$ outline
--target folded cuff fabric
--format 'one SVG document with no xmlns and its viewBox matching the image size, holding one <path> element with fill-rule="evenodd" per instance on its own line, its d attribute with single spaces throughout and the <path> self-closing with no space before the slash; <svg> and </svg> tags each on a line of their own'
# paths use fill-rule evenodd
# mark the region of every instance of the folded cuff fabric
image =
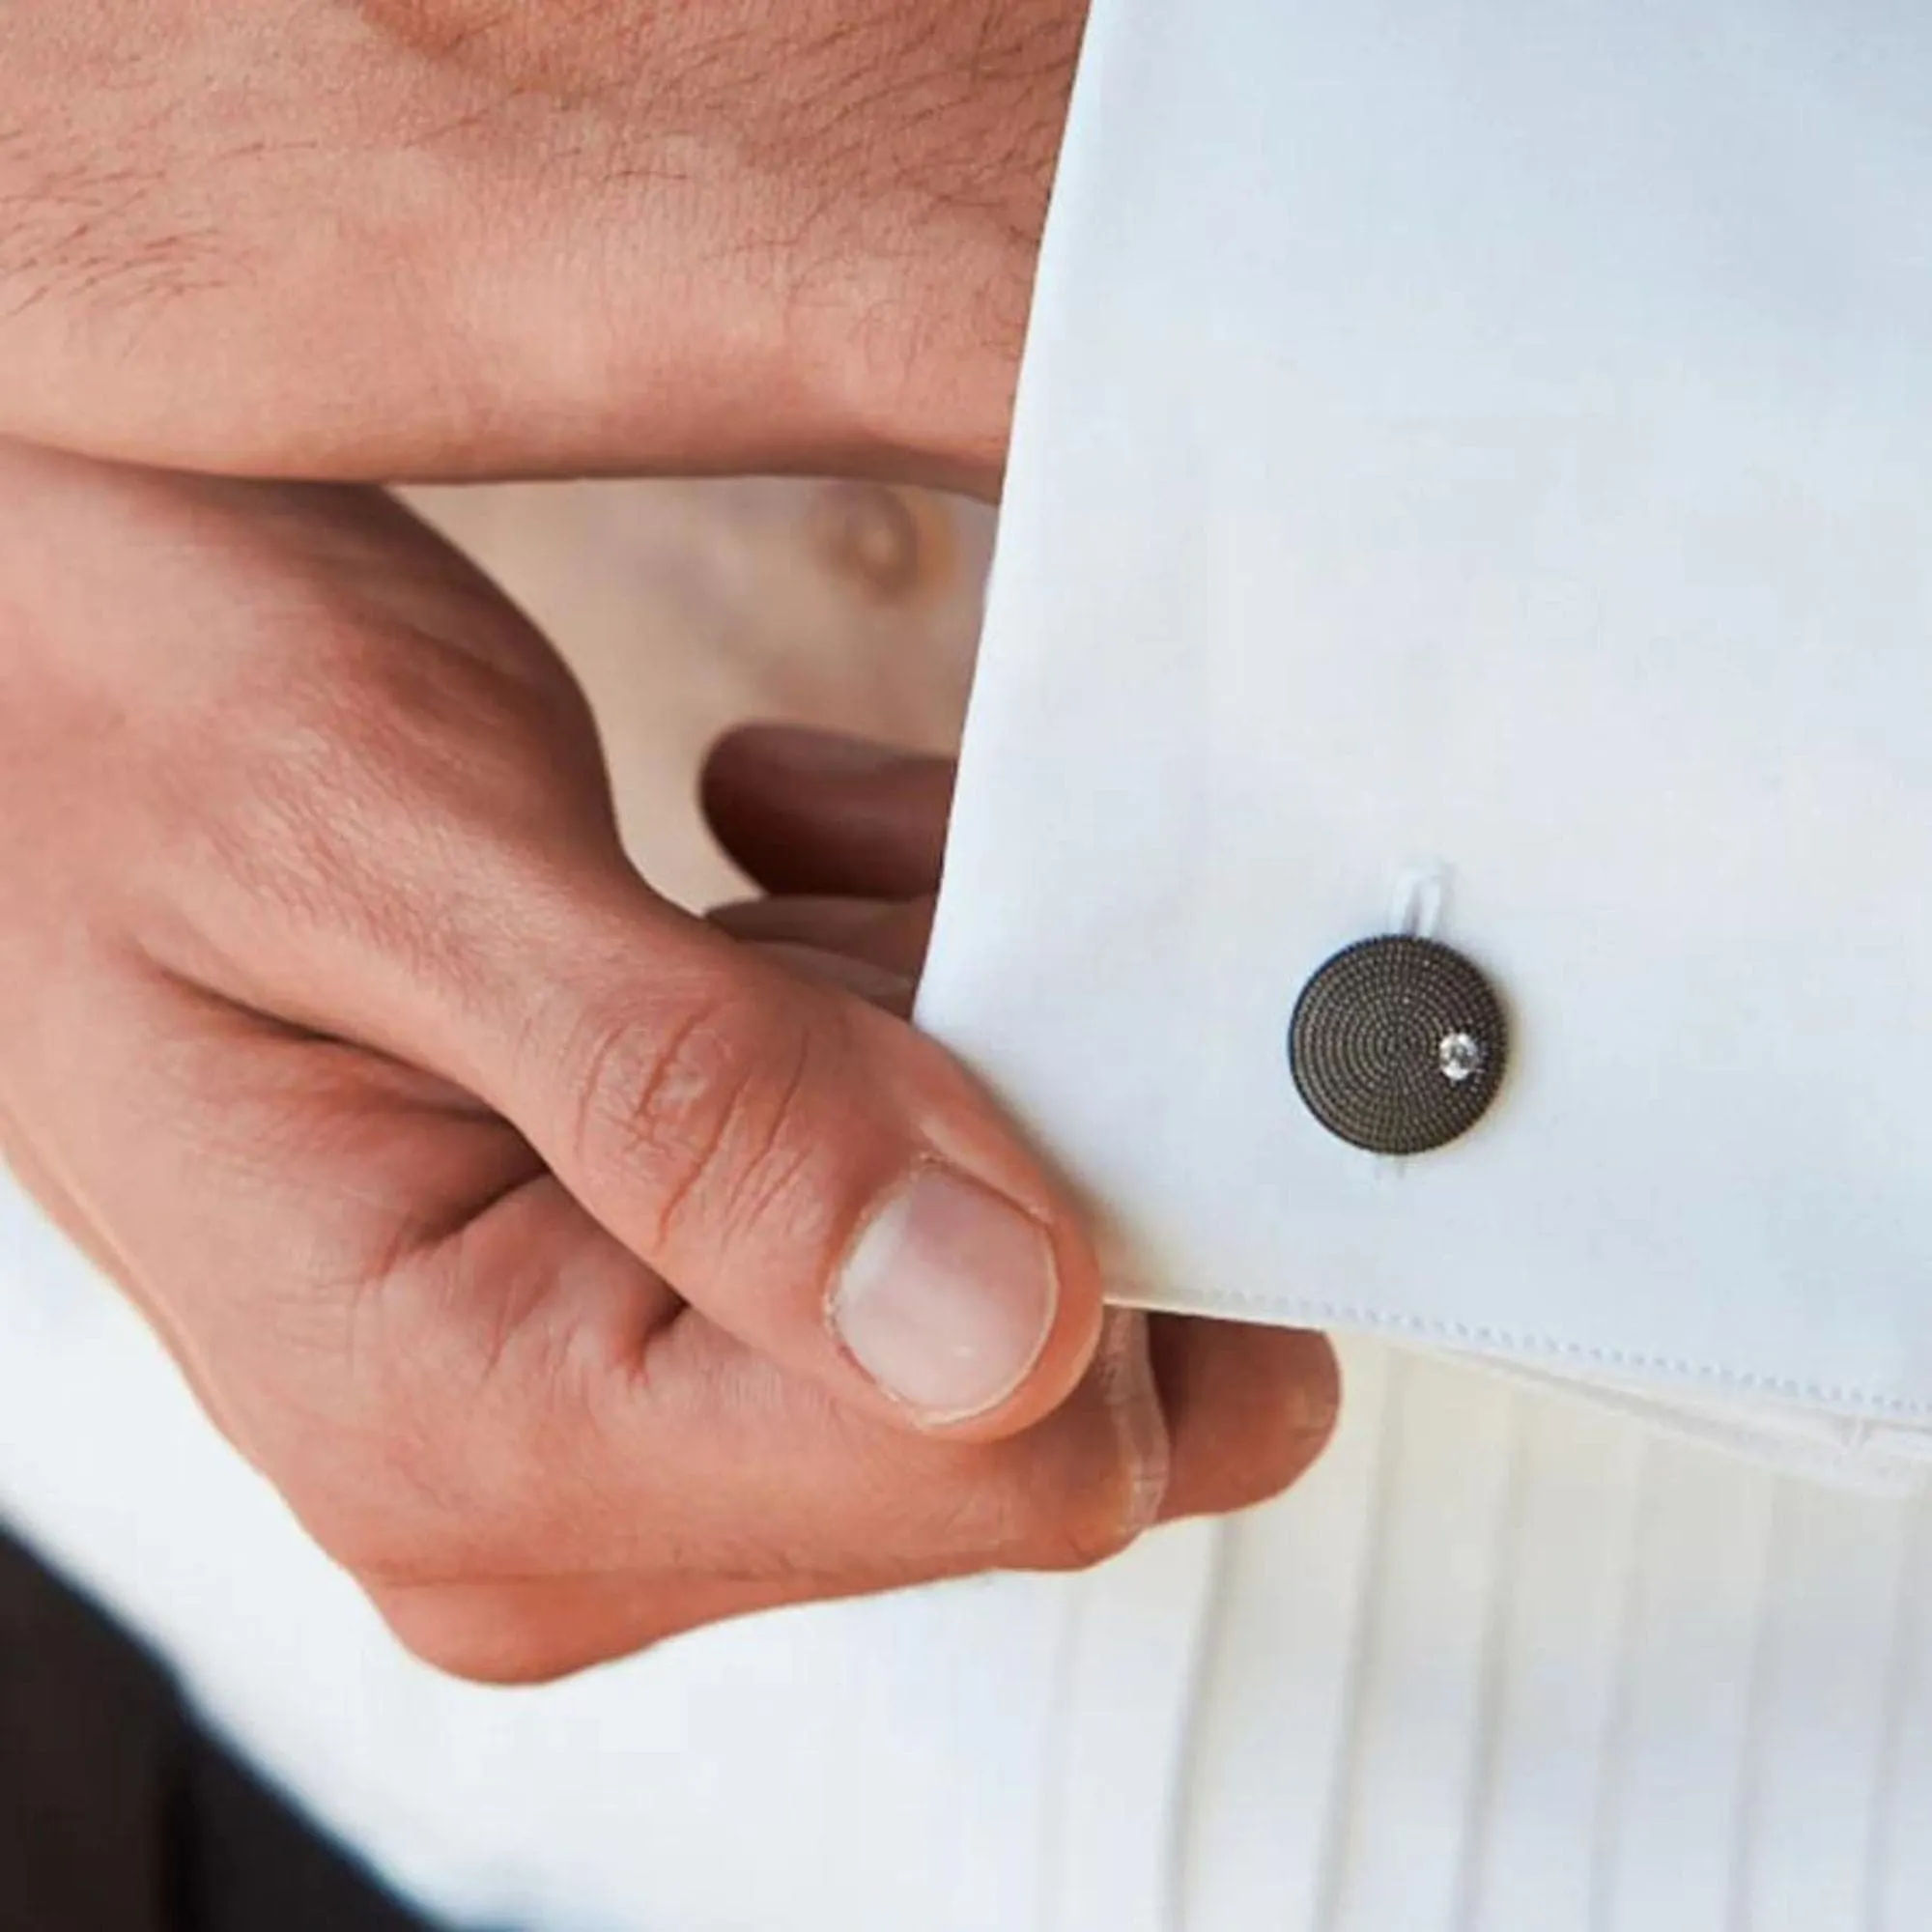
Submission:
<svg viewBox="0 0 1932 1932">
<path fill-rule="evenodd" d="M 1910 1481 L 1932 1405 L 1932 18 L 1901 0 L 1825 11 L 1789 0 L 1705 0 L 1685 8 L 1323 7 L 1311 0 L 1243 0 L 1204 19 L 1151 0 L 1099 0 L 1045 247 L 985 638 L 922 1021 L 983 1070 L 1106 1210 L 1127 1298 L 1499 1354 L 1582 1380 L 1747 1408 L 1753 1452 L 1805 1411 L 1790 1450 Z M 1421 894 L 1436 937 L 1480 964 L 1509 1009 L 1509 1071 L 1474 1129 L 1427 1154 L 1378 1158 L 1329 1133 L 1297 1094 L 1285 1046 L 1297 997 L 1324 959 L 1401 922 Z"/>
</svg>

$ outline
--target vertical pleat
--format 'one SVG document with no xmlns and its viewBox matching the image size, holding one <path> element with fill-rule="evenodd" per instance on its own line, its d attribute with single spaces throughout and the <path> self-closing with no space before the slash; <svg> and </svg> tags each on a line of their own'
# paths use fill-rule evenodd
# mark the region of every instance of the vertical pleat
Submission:
<svg viewBox="0 0 1932 1932">
<path fill-rule="evenodd" d="M 1207 1596 L 1213 1577 L 1217 1525 L 1194 1521 L 1148 1539 L 1105 1572 L 1075 1581 L 1075 1615 L 1058 1689 L 1052 1746 L 1058 1760 L 1034 1920 L 1040 1932 L 1091 1927 L 1110 1932 L 1167 1932 L 1172 1920 L 1176 1846 L 1189 1756 L 1187 1746 L 1204 1661 L 1198 1646 L 1211 1623 Z M 1015 1932 L 1024 1921 L 1009 1914 L 970 1923 Z"/>
<path fill-rule="evenodd" d="M 1354 1342 L 1346 1349 L 1349 1414 L 1330 1457 L 1307 1485 L 1230 1532 L 1199 1628 L 1203 1650 L 1176 1785 L 1165 1924 L 1197 1932 L 1921 1932 L 1932 1912 L 1932 1538 L 1924 1500 L 1875 1497 L 1780 1475 L 1576 1400 L 1495 1378 L 1482 1369 Z M 1070 1932 L 1115 1921 L 1065 1917 Z"/>
<path fill-rule="evenodd" d="M 1739 1847 L 1739 1922 L 1753 1932 L 1861 1932 L 1872 1922 L 1868 1877 L 1899 1650 L 1898 1634 L 1909 1543 L 1910 1515 L 1893 1504 L 1787 1481 L 1779 1486 L 1759 1650 L 1759 1704 L 1747 1787 L 1751 1797 Z"/>
<path fill-rule="evenodd" d="M 1632 1566 L 1621 1704 L 1605 1754 L 1597 1912 L 1592 1923 L 1604 1932 L 1658 1932 L 1664 1927 L 1730 1928 L 1736 1856 L 1756 1712 L 1759 1630 L 1775 1479 L 1714 1453 L 1659 1440 L 1648 1457 Z"/>
<path fill-rule="evenodd" d="M 1373 1598 L 1390 1357 L 1366 1352 L 1348 1363 L 1348 1421 L 1328 1454 L 1295 1492 L 1294 1507 L 1261 1512 L 1229 1525 L 1192 1732 L 1177 1852 L 1175 1923 L 1188 1932 L 1319 1932 L 1323 1873 L 1337 1834 L 1345 1764 L 1328 1744 L 1350 1733 L 1365 1609 Z M 1273 1776 L 1257 1780 L 1260 1764 L 1272 1764 Z M 1283 1750 L 1282 1739 L 1310 1742 Z"/>
<path fill-rule="evenodd" d="M 1351 1728 L 1342 1740 L 1346 1797 L 1325 1886 L 1323 1932 L 1453 1931 L 1462 1891 L 1470 1803 L 1482 1760 L 1500 1555 L 1511 1492 L 1517 1401 L 1464 1369 L 1406 1356 L 1393 1376 L 1378 1511 L 1375 1593 L 1366 1606 Z"/>
<path fill-rule="evenodd" d="M 1922 1932 L 1932 1915 L 1932 1509 L 1921 1503 L 1913 1515 L 1904 1561 L 1892 1664 L 1886 1689 L 1889 1719 L 1878 1766 L 1870 1845 L 1866 1924 L 1875 1932 Z"/>
<path fill-rule="evenodd" d="M 1601 1767 L 1619 1721 L 1631 1592 L 1631 1564 L 1644 1463 L 1644 1440 L 1616 1417 L 1522 1397 L 1517 1495 L 1496 1600 L 1496 1632 L 1490 1655 L 1497 1685 L 1484 1751 L 1488 1770 L 1470 1824 L 1471 1837 L 1459 1927 L 1471 1932 L 1543 1932 L 1589 1925 L 1602 1804 Z"/>
</svg>

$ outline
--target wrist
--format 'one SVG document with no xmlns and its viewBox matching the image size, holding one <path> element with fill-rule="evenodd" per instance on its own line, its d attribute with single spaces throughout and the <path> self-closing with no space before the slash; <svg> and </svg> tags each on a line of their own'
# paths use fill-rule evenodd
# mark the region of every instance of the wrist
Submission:
<svg viewBox="0 0 1932 1932">
<path fill-rule="evenodd" d="M 787 264 L 785 354 L 832 466 L 996 495 L 1004 466 L 1043 226 L 1061 145 L 1088 0 L 1000 0 L 992 8 L 957 9 L 943 27 L 923 18 L 895 26 L 896 43 L 873 54 L 874 77 L 851 76 L 860 90 L 890 74 L 889 89 L 866 95 L 867 124 L 809 224 L 799 230 Z"/>
<path fill-rule="evenodd" d="M 559 397 L 549 416 L 554 451 L 525 431 L 535 468 L 841 470 L 996 495 L 1004 463 L 1040 241 L 1089 0 L 988 0 L 970 10 L 940 0 L 785 0 L 779 18 L 739 43 L 719 44 L 716 19 L 667 11 L 647 45 L 629 48 L 624 80 L 604 82 L 606 130 L 593 155 L 594 189 L 580 167 L 560 166 L 530 225 L 498 224 L 462 308 L 495 319 L 489 363 Z M 548 237 L 574 263 L 600 263 L 592 306 L 529 272 Z M 711 72 L 712 86 L 684 98 L 664 72 Z"/>
</svg>

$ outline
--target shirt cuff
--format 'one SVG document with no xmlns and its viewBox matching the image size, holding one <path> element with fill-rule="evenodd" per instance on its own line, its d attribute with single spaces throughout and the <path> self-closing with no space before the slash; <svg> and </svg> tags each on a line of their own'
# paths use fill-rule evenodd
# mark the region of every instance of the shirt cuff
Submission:
<svg viewBox="0 0 1932 1932">
<path fill-rule="evenodd" d="M 1932 21 L 1912 10 L 1772 7 L 1347 8 L 1258 0 L 1199 14 L 1148 0 L 1097 0 L 1043 255 L 986 629 L 921 1021 L 980 1068 L 1099 1204 L 1127 1297 L 1161 1306 L 1385 1333 L 1632 1383 L 1709 1390 L 1916 1426 L 1932 1402 L 1932 125 L 1920 103 Z M 1482 1120 L 1447 1147 L 1391 1161 L 1336 1139 L 1298 1097 L 1285 1044 L 1299 992 L 1338 949 L 1416 919 L 1481 966 L 1508 1010 L 1510 1069 Z"/>
</svg>

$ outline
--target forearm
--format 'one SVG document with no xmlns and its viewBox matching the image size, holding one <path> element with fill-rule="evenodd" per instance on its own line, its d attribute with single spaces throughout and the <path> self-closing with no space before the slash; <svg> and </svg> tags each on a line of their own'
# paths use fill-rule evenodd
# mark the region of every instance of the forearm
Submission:
<svg viewBox="0 0 1932 1932">
<path fill-rule="evenodd" d="M 129 27 L 119 9 L 20 0 L 0 36 L 0 431 L 116 457 L 239 471 L 379 477 L 743 467 L 847 467 L 993 488 L 1003 453 L 1036 254 L 1085 11 L 1083 0 L 995 0 L 968 9 L 927 0 L 787 0 L 501 10 L 368 0 L 349 16 L 307 0 Z"/>
</svg>

